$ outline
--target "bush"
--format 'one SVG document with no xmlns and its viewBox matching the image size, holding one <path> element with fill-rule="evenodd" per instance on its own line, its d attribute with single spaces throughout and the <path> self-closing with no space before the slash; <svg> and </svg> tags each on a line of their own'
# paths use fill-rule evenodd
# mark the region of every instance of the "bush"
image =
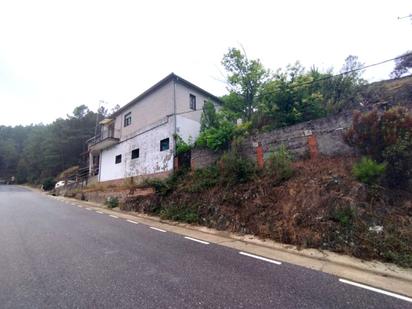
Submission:
<svg viewBox="0 0 412 309">
<path fill-rule="evenodd" d="M 163 219 L 178 221 L 181 221 L 189 223 L 197 223 L 199 220 L 199 216 L 196 208 L 190 207 L 186 205 L 169 204 L 160 211 L 160 218 Z"/>
<path fill-rule="evenodd" d="M 269 158 L 265 161 L 266 171 L 267 173 L 274 178 L 274 183 L 279 183 L 290 178 L 293 174 L 292 161 L 292 157 L 283 144 L 280 148 L 270 154 Z"/>
<path fill-rule="evenodd" d="M 155 192 L 162 196 L 165 196 L 172 192 L 176 187 L 179 182 L 187 173 L 187 169 L 181 169 L 174 172 L 168 177 L 166 179 L 152 178 L 148 178 L 143 181 L 141 185 L 142 186 L 151 187 L 155 189 Z"/>
<path fill-rule="evenodd" d="M 48 191 L 52 190 L 53 189 L 54 189 L 56 182 L 52 177 L 48 177 L 50 178 L 47 178 L 43 181 L 42 186 L 43 190 Z"/>
<path fill-rule="evenodd" d="M 344 227 L 350 227 L 352 226 L 355 215 L 354 209 L 350 207 L 342 207 L 344 208 L 339 208 L 335 209 L 332 213 L 332 219 L 338 222 Z"/>
<path fill-rule="evenodd" d="M 408 184 L 408 180 L 412 178 L 412 140 L 402 140 L 397 143 L 393 145 L 388 147 L 384 150 L 383 157 L 387 163 L 386 176 L 385 176 L 387 184 L 392 187 L 406 187 Z"/>
<path fill-rule="evenodd" d="M 213 127 L 205 130 L 201 132 L 196 142 L 197 146 L 210 149 L 215 151 L 228 149 L 231 141 L 234 136 L 236 126 L 232 123 L 228 121 L 224 121 L 217 127 Z"/>
<path fill-rule="evenodd" d="M 357 147 L 362 155 L 370 156 L 374 160 L 380 163 L 386 162 L 386 169 L 385 178 L 386 184 L 392 187 L 401 187 L 406 188 L 412 178 L 412 117 L 407 109 L 403 108 L 392 108 L 381 115 L 376 111 L 370 112 L 365 114 L 355 113 L 352 126 L 348 131 L 345 137 L 348 144 Z"/>
<path fill-rule="evenodd" d="M 352 173 L 358 180 L 369 185 L 378 183 L 381 178 L 385 172 L 386 164 L 382 163 L 381 164 L 367 157 L 363 157 L 360 162 L 356 163 L 353 167 Z"/>
<path fill-rule="evenodd" d="M 244 157 L 239 154 L 237 150 L 231 150 L 223 155 L 220 160 L 221 172 L 222 181 L 231 184 L 243 183 L 249 181 L 256 173 L 256 168 L 254 162 L 249 159 Z"/>
<path fill-rule="evenodd" d="M 119 206 L 119 201 L 117 197 L 109 196 L 106 200 L 106 204 L 108 208 L 115 208 Z"/>
<path fill-rule="evenodd" d="M 175 136 L 176 144 L 176 154 L 179 155 L 188 152 L 192 149 L 192 146 L 189 139 L 189 143 L 187 143 L 178 135 Z"/>
<path fill-rule="evenodd" d="M 207 189 L 215 186 L 215 185 L 219 183 L 220 174 L 218 168 L 215 164 L 211 166 L 201 169 L 199 169 L 194 171 L 192 176 L 191 183 L 187 190 L 190 192 L 200 192 Z"/>
</svg>

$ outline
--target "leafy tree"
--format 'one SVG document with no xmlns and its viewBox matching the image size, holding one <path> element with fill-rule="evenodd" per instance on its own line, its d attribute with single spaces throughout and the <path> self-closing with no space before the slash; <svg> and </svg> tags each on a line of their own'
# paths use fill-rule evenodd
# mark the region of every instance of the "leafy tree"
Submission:
<svg viewBox="0 0 412 309">
<path fill-rule="evenodd" d="M 254 120 L 254 126 L 258 128 L 268 127 L 273 128 L 285 126 L 300 122 L 317 118 L 325 115 L 325 111 L 323 107 L 323 96 L 319 89 L 314 88 L 311 84 L 315 79 L 312 72 L 306 73 L 303 67 L 298 62 L 293 65 L 289 65 L 285 70 L 278 70 L 271 81 L 267 82 L 264 88 L 262 97 L 258 106 L 258 112 Z"/>
<path fill-rule="evenodd" d="M 412 67 L 412 51 L 407 51 L 409 52 L 404 53 L 401 57 L 395 60 L 395 67 L 390 76 L 393 78 L 399 78 L 408 73 L 409 71 Z"/>
<path fill-rule="evenodd" d="M 218 120 L 215 107 L 213 103 L 209 101 L 206 101 L 203 106 L 201 118 L 201 127 L 200 131 L 202 132 L 207 129 L 214 128 L 218 126 Z"/>
<path fill-rule="evenodd" d="M 243 119 L 250 121 L 254 112 L 255 112 L 257 103 L 257 97 L 269 76 L 269 72 L 265 69 L 259 60 L 251 60 L 247 58 L 246 54 L 235 48 L 230 48 L 223 58 L 222 63 L 228 74 L 227 78 L 228 88 L 230 92 L 230 98 L 235 100 L 236 104 L 230 104 L 235 101 L 229 100 L 227 107 L 228 109 L 240 114 Z"/>
<path fill-rule="evenodd" d="M 48 125 L 37 125 L 9 127 L 0 126 L 0 178 L 7 178 L 15 175 L 19 183 L 25 182 L 40 183 L 44 180 L 50 177 L 54 177 L 67 168 L 74 165 L 81 163 L 81 154 L 86 151 L 86 140 L 94 135 L 94 131 L 96 119 L 96 114 L 88 109 L 84 104 L 75 108 L 72 115 L 68 115 L 66 119 L 60 118 Z"/>
</svg>

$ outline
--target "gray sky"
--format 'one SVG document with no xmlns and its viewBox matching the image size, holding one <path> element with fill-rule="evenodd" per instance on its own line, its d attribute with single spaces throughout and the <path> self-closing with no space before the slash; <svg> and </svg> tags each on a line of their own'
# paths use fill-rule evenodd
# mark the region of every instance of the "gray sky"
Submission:
<svg viewBox="0 0 412 309">
<path fill-rule="evenodd" d="M 409 19 L 398 20 L 397 17 L 412 14 L 412 6 L 410 0 L 372 1 L 243 1 L 213 0 L 203 1 L 102 1 L 75 0 L 65 1 L 37 1 L 1 0 L 0 7 L 0 124 L 9 125 L 37 123 L 49 123 L 58 117 L 63 117 L 81 103 L 95 110 L 100 99 L 106 101 L 109 108 L 117 104 L 124 105 L 172 71 L 216 95 L 223 95 L 225 91 L 220 60 L 229 47 L 244 47 L 249 58 L 260 58 L 264 65 L 273 70 L 298 60 L 307 67 L 314 65 L 324 69 L 334 66 L 338 71 L 349 54 L 357 55 L 363 63 L 368 64 L 391 58 L 412 49 L 412 23 Z M 371 81 L 387 78 L 393 67 L 393 63 L 366 71 L 364 77 Z"/>
</svg>

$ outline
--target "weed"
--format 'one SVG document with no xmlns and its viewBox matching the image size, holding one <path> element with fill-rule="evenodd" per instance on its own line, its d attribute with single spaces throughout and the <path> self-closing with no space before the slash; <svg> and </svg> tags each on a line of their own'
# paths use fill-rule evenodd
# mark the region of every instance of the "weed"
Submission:
<svg viewBox="0 0 412 309">
<path fill-rule="evenodd" d="M 229 184 L 233 184 L 244 183 L 252 179 L 256 174 L 256 168 L 254 162 L 249 159 L 242 156 L 237 151 L 232 149 L 231 151 L 227 152 L 222 156 L 220 160 L 221 172 L 221 180 L 225 183 Z"/>
<path fill-rule="evenodd" d="M 105 204 L 106 204 L 108 208 L 115 208 L 119 206 L 119 201 L 117 197 L 110 196 L 108 197 L 107 198 Z"/>
<path fill-rule="evenodd" d="M 190 184 L 187 189 L 188 192 L 193 192 L 191 193 L 200 192 L 209 188 L 213 187 L 219 183 L 220 174 L 218 168 L 215 164 L 211 166 L 201 169 L 195 170 L 192 176 Z"/>
<path fill-rule="evenodd" d="M 292 162 L 292 158 L 290 154 L 283 144 L 279 149 L 271 153 L 268 159 L 265 163 L 267 173 L 274 178 L 275 184 L 279 183 L 290 178 L 293 174 Z"/>
<path fill-rule="evenodd" d="M 196 208 L 194 207 L 190 207 L 186 205 L 182 204 L 183 205 L 173 204 L 175 203 L 165 206 L 160 212 L 160 217 L 161 219 L 165 219 L 177 221 L 181 221 L 189 223 L 197 223 L 199 220 L 199 215 Z"/>
<path fill-rule="evenodd" d="M 386 165 L 383 163 L 379 163 L 367 157 L 363 157 L 360 162 L 355 164 L 352 171 L 353 175 L 360 181 L 369 185 L 376 184 L 380 181 L 379 180 L 385 172 Z"/>
<path fill-rule="evenodd" d="M 342 207 L 344 208 L 339 208 L 335 209 L 332 213 L 332 218 L 333 220 L 338 222 L 344 227 L 348 227 L 352 226 L 355 215 L 355 214 L 354 210 L 350 207 Z"/>
</svg>

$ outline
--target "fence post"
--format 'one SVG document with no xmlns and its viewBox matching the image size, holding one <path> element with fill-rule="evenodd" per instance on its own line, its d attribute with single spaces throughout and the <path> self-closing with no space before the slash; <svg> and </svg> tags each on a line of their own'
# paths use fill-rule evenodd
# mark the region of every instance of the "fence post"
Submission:
<svg viewBox="0 0 412 309">
<path fill-rule="evenodd" d="M 317 158 L 319 153 L 318 148 L 316 136 L 313 134 L 311 135 L 309 135 L 307 140 L 309 151 L 310 157 L 311 159 L 315 159 Z"/>
<path fill-rule="evenodd" d="M 262 169 L 264 167 L 264 163 L 263 148 L 260 142 L 258 142 L 258 144 L 256 148 L 257 163 L 258 167 Z"/>
</svg>

